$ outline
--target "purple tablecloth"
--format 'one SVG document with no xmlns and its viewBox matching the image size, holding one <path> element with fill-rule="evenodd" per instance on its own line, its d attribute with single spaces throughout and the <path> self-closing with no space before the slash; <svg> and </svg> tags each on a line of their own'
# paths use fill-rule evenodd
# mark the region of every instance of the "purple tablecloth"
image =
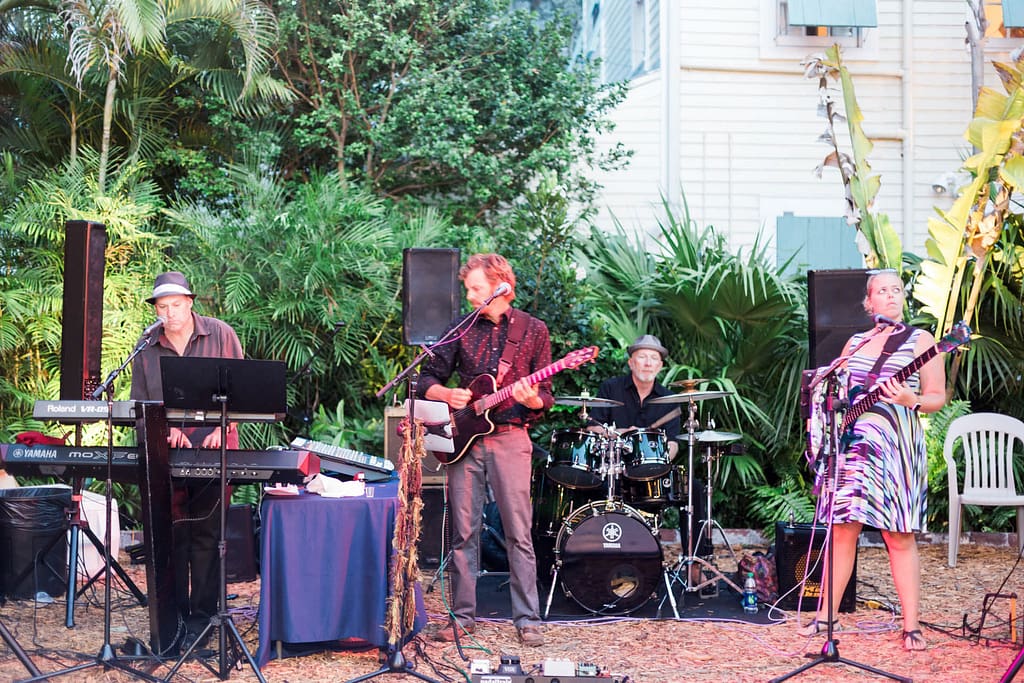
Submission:
<svg viewBox="0 0 1024 683">
<path fill-rule="evenodd" d="M 261 590 L 258 623 L 260 636 L 256 659 L 261 668 L 277 654 L 277 642 L 281 642 L 283 654 L 299 654 L 340 647 L 387 647 L 384 623 L 389 586 L 388 573 L 395 519 L 398 507 L 397 480 L 366 485 L 373 488 L 374 497 L 324 498 L 309 493 L 294 497 L 265 497 L 262 506 L 261 539 Z M 418 585 L 416 631 L 422 628 L 426 620 Z"/>
</svg>

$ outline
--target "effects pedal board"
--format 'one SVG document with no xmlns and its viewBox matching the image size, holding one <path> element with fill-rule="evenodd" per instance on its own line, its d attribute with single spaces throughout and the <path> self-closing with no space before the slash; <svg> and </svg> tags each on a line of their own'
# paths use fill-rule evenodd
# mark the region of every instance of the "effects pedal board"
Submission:
<svg viewBox="0 0 1024 683">
<path fill-rule="evenodd" d="M 471 674 L 472 683 L 626 683 L 627 677 L 615 675 L 607 676 L 550 676 L 538 674 L 510 674 L 493 673 L 489 674 Z"/>
</svg>

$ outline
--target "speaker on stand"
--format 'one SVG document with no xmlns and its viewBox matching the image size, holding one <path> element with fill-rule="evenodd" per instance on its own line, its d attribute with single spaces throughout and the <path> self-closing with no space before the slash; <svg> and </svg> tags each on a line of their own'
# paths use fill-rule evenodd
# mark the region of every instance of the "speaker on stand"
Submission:
<svg viewBox="0 0 1024 683">
<path fill-rule="evenodd" d="M 808 323 L 809 363 L 811 368 L 826 366 L 839 356 L 847 340 L 855 333 L 863 331 L 871 326 L 871 320 L 863 308 L 868 271 L 863 269 L 847 269 L 843 270 L 809 270 L 807 274 L 808 292 Z"/>
<path fill-rule="evenodd" d="M 418 345 L 429 344 L 439 339 L 460 311 L 460 286 L 458 277 L 460 265 L 460 250 L 456 248 L 408 248 L 403 251 L 403 342 L 408 345 Z"/>
<path fill-rule="evenodd" d="M 106 234 L 104 225 L 86 221 L 67 221 L 65 237 L 60 396 L 61 400 L 81 400 L 89 396 L 100 385 L 104 277 Z"/>
</svg>

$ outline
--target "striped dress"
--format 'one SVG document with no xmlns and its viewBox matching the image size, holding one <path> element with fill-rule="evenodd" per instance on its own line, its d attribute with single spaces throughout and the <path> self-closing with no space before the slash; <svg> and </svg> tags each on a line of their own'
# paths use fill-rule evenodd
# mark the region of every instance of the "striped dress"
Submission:
<svg viewBox="0 0 1024 683">
<path fill-rule="evenodd" d="M 836 523 L 857 522 L 883 530 L 902 532 L 922 532 L 926 530 L 927 462 L 923 428 L 917 414 L 909 408 L 879 401 L 858 419 L 853 428 L 856 439 L 839 458 L 837 488 L 832 522 Z M 915 330 L 885 362 L 878 375 L 883 381 L 907 365 L 915 358 L 914 347 L 921 330 Z M 878 358 L 857 355 L 848 360 L 851 387 L 863 384 Z M 916 393 L 920 390 L 918 373 L 914 373 L 906 382 Z M 853 337 L 853 345 L 857 344 L 862 334 Z"/>
</svg>

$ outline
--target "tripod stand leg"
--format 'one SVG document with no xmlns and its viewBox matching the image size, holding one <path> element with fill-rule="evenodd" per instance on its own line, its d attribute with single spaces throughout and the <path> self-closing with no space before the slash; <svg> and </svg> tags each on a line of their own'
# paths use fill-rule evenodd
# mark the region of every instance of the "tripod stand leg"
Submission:
<svg viewBox="0 0 1024 683">
<path fill-rule="evenodd" d="M 26 668 L 32 676 L 41 676 L 41 673 L 35 666 L 2 621 L 0 621 L 0 638 L 11 650 Z"/>
<path fill-rule="evenodd" d="M 110 567 L 121 580 L 133 595 L 140 606 L 147 606 L 147 597 L 131 579 L 117 560 L 111 557 Z M 86 535 L 100 553 L 105 553 L 104 545 L 89 527 L 83 527 Z M 98 572 L 89 579 L 75 595 L 79 597 L 102 575 L 110 574 L 108 570 L 105 566 L 102 572 Z"/>
<path fill-rule="evenodd" d="M 667 596 L 673 611 L 674 616 L 677 620 L 680 618 L 675 597 L 672 588 L 672 582 L 669 576 L 669 570 L 666 566 L 663 570 L 663 577 L 666 589 Z"/>
<path fill-rule="evenodd" d="M 544 610 L 543 617 L 546 620 L 548 616 L 550 608 L 553 598 L 553 594 L 558 581 L 559 567 L 557 563 L 556 564 L 553 573 L 552 580 Z"/>
</svg>

